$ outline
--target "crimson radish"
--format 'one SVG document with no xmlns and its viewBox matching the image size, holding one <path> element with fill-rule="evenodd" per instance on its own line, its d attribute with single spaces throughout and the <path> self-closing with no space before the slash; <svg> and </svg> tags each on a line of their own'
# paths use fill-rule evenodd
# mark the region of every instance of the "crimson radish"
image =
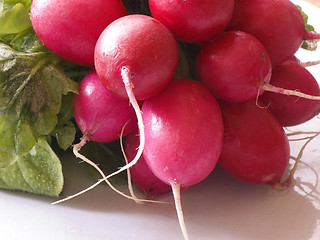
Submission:
<svg viewBox="0 0 320 240">
<path fill-rule="evenodd" d="M 224 129 L 224 138 L 222 150 L 219 163 L 226 171 L 236 178 L 249 183 L 277 185 L 280 184 L 287 185 L 281 181 L 289 162 L 290 156 L 290 150 L 287 137 L 282 127 L 279 122 L 269 109 L 258 107 L 255 101 L 247 101 L 249 102 L 235 103 L 221 102 L 220 105 L 223 117 Z"/>
<path fill-rule="evenodd" d="M 186 239 L 188 239 L 186 228 L 184 222 L 180 199 L 180 187 L 187 187 L 195 184 L 205 179 L 214 168 L 218 160 L 221 150 L 223 138 L 223 126 L 221 113 L 218 105 L 215 99 L 209 91 L 200 83 L 193 80 L 185 79 L 179 79 L 172 82 L 164 91 L 153 97 L 144 101 L 142 108 L 145 125 L 145 133 L 146 143 L 143 155 L 148 165 L 155 175 L 164 182 L 171 185 L 175 200 L 178 217 L 182 231 Z"/>
<path fill-rule="evenodd" d="M 201 81 L 219 98 L 226 101 L 235 102 L 242 102 L 254 99 L 266 91 L 274 92 L 280 94 L 291 95 L 314 100 L 320 100 L 320 96 L 316 96 L 297 91 L 274 86 L 270 84 L 272 72 L 272 68 L 268 53 L 259 40 L 250 34 L 240 31 L 227 31 L 212 41 L 204 45 L 200 51 L 197 60 L 197 70 Z"/>
<path fill-rule="evenodd" d="M 305 24 L 302 16 L 298 8 L 289 0 L 235 0 L 235 3 L 233 16 L 228 27 L 229 30 L 239 30 L 247 32 L 258 38 L 268 51 L 273 66 L 277 65 L 291 58 L 299 48 L 304 40 L 320 39 L 320 35 L 312 32 L 307 32 L 305 28 Z"/>
<path fill-rule="evenodd" d="M 101 175 L 106 183 L 115 191 L 123 196 L 134 200 L 138 202 L 144 200 L 139 200 L 133 195 L 132 197 L 128 196 L 114 188 L 108 180 L 102 170 L 92 161 L 79 153 L 80 150 L 89 140 L 99 142 L 112 142 L 129 133 L 136 128 L 136 117 L 134 109 L 130 107 L 128 101 L 117 96 L 109 91 L 104 87 L 95 71 L 91 70 L 81 81 L 79 87 L 79 94 L 75 95 L 73 106 L 73 112 L 74 118 L 83 135 L 80 142 L 73 146 L 74 155 L 94 167 Z M 65 199 L 56 202 L 56 203 L 64 201 L 75 196 L 72 196 Z"/>
<path fill-rule="evenodd" d="M 71 62 L 83 65 L 88 65 L 93 66 L 94 62 L 94 47 L 99 36 L 106 26 L 116 19 L 127 14 L 126 9 L 120 0 L 79 0 L 75 1 L 69 0 L 33 0 L 31 7 L 31 19 L 33 27 L 37 35 L 44 45 L 62 58 Z"/>
<path fill-rule="evenodd" d="M 259 91 L 259 86 L 269 82 L 271 77 L 271 64 L 268 53 L 262 44 L 256 38 L 249 34 L 241 31 L 230 31 L 224 33 L 214 40 L 204 45 L 199 54 L 197 60 L 197 70 L 201 80 L 218 97 L 224 100 L 234 102 L 246 101 L 256 98 L 258 94 L 262 94 L 263 90 Z"/>
<path fill-rule="evenodd" d="M 139 160 L 135 165 L 130 168 L 130 173 L 132 181 L 139 189 L 145 193 L 148 199 L 152 199 L 156 196 L 170 191 L 171 187 L 165 183 L 155 176 L 148 166 L 143 156 L 141 156 Z M 125 152 L 129 162 L 133 160 L 136 154 L 139 144 L 139 140 L 138 131 L 134 131 L 126 136 L 125 141 Z"/>
<path fill-rule="evenodd" d="M 204 42 L 212 39 L 223 31 L 227 27 L 232 16 L 234 4 L 234 0 L 201 0 L 203 1 L 195 0 L 182 1 L 176 0 L 149 0 L 150 9 L 152 16 L 164 24 L 174 35 L 177 39 L 181 41 L 194 43 L 195 42 Z"/>
<path fill-rule="evenodd" d="M 111 142 L 119 139 L 123 127 L 126 125 L 124 132 L 124 136 L 136 128 L 136 123 L 137 123 L 134 110 L 129 105 L 128 101 L 117 96 L 106 89 L 101 82 L 95 71 L 92 71 L 86 75 L 80 83 L 79 88 L 79 94 L 75 95 L 73 107 L 73 112 L 75 120 L 78 126 L 83 134 L 85 139 L 100 142 Z"/>
<path fill-rule="evenodd" d="M 144 125 L 139 106 L 136 99 L 143 100 L 151 97 L 157 94 L 161 91 L 171 82 L 176 70 L 179 56 L 177 43 L 175 39 L 168 29 L 156 19 L 145 15 L 133 14 L 118 19 L 113 22 L 103 31 L 98 40 L 95 49 L 95 67 L 98 75 L 105 87 L 110 91 L 125 99 L 129 99 L 137 114 L 140 139 L 140 143 L 139 150 L 135 158 L 132 162 L 113 174 L 114 175 L 132 166 L 137 162 L 141 155 L 144 147 Z"/>
<path fill-rule="evenodd" d="M 136 123 L 137 123 L 134 110 L 129 105 L 127 101 L 115 95 L 106 89 L 102 84 L 95 71 L 93 70 L 84 77 L 79 86 L 79 94 L 75 95 L 73 106 L 73 113 L 75 121 L 83 134 L 80 143 L 74 145 L 73 150 L 74 154 L 97 169 L 101 174 L 101 170 L 92 162 L 80 153 L 79 150 L 84 146 L 86 142 L 90 140 L 98 142 L 111 142 L 119 139 L 121 134 L 125 135 L 132 131 L 136 128 Z"/>
<path fill-rule="evenodd" d="M 293 96 L 287 96 L 270 92 L 266 92 L 261 95 L 261 98 L 277 118 L 283 126 L 291 126 L 303 123 L 309 120 L 318 114 L 320 109 L 320 102 Z M 311 95 L 320 96 L 320 91 L 318 83 L 311 73 L 297 62 L 289 60 L 277 66 L 273 69 L 270 83 L 275 86 L 293 90 L 299 89 L 298 90 Z"/>
</svg>

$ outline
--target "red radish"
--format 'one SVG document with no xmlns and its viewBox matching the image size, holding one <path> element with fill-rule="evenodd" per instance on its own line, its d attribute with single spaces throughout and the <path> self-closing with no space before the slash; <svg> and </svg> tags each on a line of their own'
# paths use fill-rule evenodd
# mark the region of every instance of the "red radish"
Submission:
<svg viewBox="0 0 320 240">
<path fill-rule="evenodd" d="M 126 125 L 124 132 L 124 136 L 136 128 L 137 123 L 134 110 L 129 104 L 127 100 L 120 98 L 106 89 L 101 82 L 95 71 L 90 71 L 79 84 L 79 94 L 75 95 L 73 106 L 74 117 L 77 124 L 86 139 L 98 142 L 111 142 L 119 139 L 123 127 Z"/>
<path fill-rule="evenodd" d="M 75 120 L 83 135 L 79 144 L 74 144 L 73 149 L 74 155 L 94 167 L 101 175 L 106 183 L 115 191 L 125 197 L 139 202 L 145 200 L 140 200 L 133 196 L 128 196 L 113 187 L 106 177 L 102 170 L 93 162 L 83 155 L 79 153 L 80 149 L 90 140 L 98 142 L 112 142 L 129 133 L 136 128 L 136 117 L 134 109 L 130 107 L 128 101 L 117 96 L 109 91 L 104 87 L 95 71 L 93 70 L 85 76 L 80 83 L 79 90 L 79 94 L 75 95 L 73 106 L 73 112 Z M 81 194 L 82 192 L 62 200 L 57 201 L 56 203 L 64 201 Z"/>
<path fill-rule="evenodd" d="M 261 98 L 277 118 L 283 126 L 291 126 L 303 123 L 309 120 L 318 114 L 320 109 L 320 102 L 293 96 L 287 96 L 270 92 L 266 92 L 261 95 Z M 272 77 L 270 83 L 275 86 L 293 90 L 299 89 L 298 90 L 311 95 L 320 96 L 320 90 L 317 81 L 309 71 L 298 63 L 293 61 L 287 61 L 273 68 Z"/>
<path fill-rule="evenodd" d="M 83 134 L 80 143 L 73 145 L 73 151 L 76 156 L 96 168 L 104 178 L 103 173 L 99 167 L 86 157 L 79 153 L 80 150 L 89 140 L 99 142 L 111 142 L 119 139 L 121 135 L 125 136 L 136 128 L 137 121 L 135 116 L 135 112 L 132 107 L 130 107 L 127 100 L 120 98 L 109 91 L 103 86 L 95 71 L 91 71 L 81 80 L 79 88 L 79 94 L 75 96 L 73 106 L 73 115 L 78 126 Z"/>
<path fill-rule="evenodd" d="M 260 86 L 270 81 L 271 75 L 271 64 L 268 53 L 262 44 L 254 37 L 247 33 L 239 31 L 230 31 L 222 34 L 214 40 L 204 45 L 199 54 L 197 60 L 197 70 L 201 80 L 216 96 L 226 101 L 237 102 L 247 101 L 256 98 L 258 94 L 262 94 L 263 90 L 259 90 Z"/>
<path fill-rule="evenodd" d="M 222 150 L 219 163 L 226 171 L 236 178 L 249 183 L 277 185 L 278 184 L 288 184 L 280 182 L 288 165 L 290 157 L 290 150 L 287 136 L 279 122 L 273 114 L 266 108 L 257 107 L 255 100 L 241 103 L 232 103 L 222 102 L 220 105 L 223 117 L 224 129 L 224 138 Z"/>
<path fill-rule="evenodd" d="M 242 102 L 251 100 L 256 98 L 265 91 L 275 92 L 279 94 L 292 95 L 307 99 L 320 100 L 320 96 L 309 95 L 300 91 L 286 89 L 271 85 L 270 83 L 272 69 L 268 53 L 261 43 L 253 35 L 240 31 L 227 31 L 212 41 L 204 45 L 200 51 L 197 60 L 197 70 L 201 81 L 219 98 L 226 101 L 235 102 Z"/>
<path fill-rule="evenodd" d="M 146 142 L 143 155 L 148 165 L 155 175 L 164 182 L 171 185 L 175 200 L 179 220 L 182 231 L 186 239 L 188 239 L 186 228 L 184 223 L 180 199 L 180 186 L 187 187 L 195 184 L 205 179 L 214 168 L 218 160 L 222 146 L 223 136 L 223 128 L 221 112 L 215 99 L 209 91 L 200 83 L 193 80 L 184 79 L 175 80 L 163 91 L 157 95 L 144 101 L 142 108 L 145 125 L 145 136 Z"/>
<path fill-rule="evenodd" d="M 150 9 L 152 16 L 164 24 L 174 35 L 178 40 L 186 42 L 204 42 L 213 38 L 222 32 L 227 27 L 232 16 L 234 4 L 234 0 L 190 0 L 186 1 L 172 0 L 149 0 Z"/>
<path fill-rule="evenodd" d="M 99 36 L 106 26 L 119 17 L 125 16 L 127 12 L 124 6 L 120 0 L 79 0 L 75 1 L 69 0 L 33 0 L 31 7 L 31 19 L 33 27 L 37 35 L 44 45 L 62 58 L 71 62 L 83 65 L 88 65 L 93 66 L 94 62 L 94 47 Z"/>
<path fill-rule="evenodd" d="M 155 19 L 150 16 L 138 15 L 129 15 L 121 18 L 115 21 L 106 28 L 100 36 L 95 49 L 95 68 L 103 84 L 112 92 L 124 98 L 128 98 L 127 93 L 124 87 L 122 73 L 124 67 L 128 69 L 128 72 L 131 83 L 134 86 L 133 91 L 136 99 L 143 100 L 155 95 L 166 87 L 172 79 L 176 69 L 178 61 L 178 49 L 177 44 L 173 36 L 168 29 Z"/>
<path fill-rule="evenodd" d="M 151 97 L 157 94 L 165 88 L 171 81 L 175 73 L 178 63 L 179 56 L 177 43 L 175 39 L 168 29 L 155 19 L 146 15 L 134 14 L 117 19 L 113 22 L 103 31 L 98 40 L 95 49 L 95 66 L 97 73 L 101 80 L 108 90 L 124 98 L 129 100 L 135 110 L 138 120 L 138 124 L 140 139 L 140 146 L 135 158 L 128 164 L 107 177 L 110 177 L 134 165 L 140 157 L 144 148 L 145 141 L 144 134 L 144 126 L 140 108 L 136 99 L 143 100 Z"/>
<path fill-rule="evenodd" d="M 143 156 L 142 155 L 136 164 L 130 168 L 130 173 L 132 181 L 139 189 L 145 193 L 148 199 L 152 199 L 156 196 L 171 191 L 171 186 L 165 183 L 155 176 L 148 166 Z M 136 154 L 139 144 L 139 140 L 138 131 L 134 131 L 126 136 L 125 143 L 125 152 L 129 162 L 133 160 Z"/>
<path fill-rule="evenodd" d="M 266 48 L 269 53 L 271 61 L 273 66 L 277 65 L 291 58 L 299 48 L 304 40 L 320 39 L 320 35 L 318 34 L 306 31 L 304 22 L 301 14 L 298 8 L 289 0 L 235 0 L 234 13 L 231 21 L 228 27 L 229 30 L 239 30 L 247 32 L 253 35 L 261 41 L 261 42 Z"/>
</svg>

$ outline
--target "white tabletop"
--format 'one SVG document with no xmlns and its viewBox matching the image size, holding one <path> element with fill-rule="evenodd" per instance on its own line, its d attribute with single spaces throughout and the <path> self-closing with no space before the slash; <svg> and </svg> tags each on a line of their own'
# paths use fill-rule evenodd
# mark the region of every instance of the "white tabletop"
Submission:
<svg viewBox="0 0 320 240">
<path fill-rule="evenodd" d="M 218 167 L 209 178 L 182 193 L 182 203 L 190 239 L 197 240 L 207 240 L 211 239 L 226 240 L 320 240 L 320 184 L 316 185 L 320 172 L 320 139 L 316 138 L 307 148 L 295 176 L 295 182 L 289 189 L 282 191 L 276 191 L 267 186 L 243 183 L 231 177 Z M 116 240 L 126 239 L 135 240 L 161 240 L 166 239 L 173 240 L 182 239 L 171 194 L 164 195 L 159 200 L 165 201 L 170 204 L 149 204 L 141 205 L 122 197 L 104 185 L 100 185 L 94 189 L 72 200 L 56 205 L 50 204 L 57 199 L 24 193 L 0 190 L 0 239 L 7 240 L 101 240 L 109 239 Z M 62 159 L 65 175 L 65 186 L 63 196 L 67 196 L 83 189 L 94 183 L 77 159 L 70 155 Z M 308 13 L 310 21 L 320 33 L 320 10 L 302 0 L 294 0 Z M 294 129 L 320 131 L 320 119 L 316 118 L 311 121 Z M 311 53 L 301 52 L 297 55 L 303 60 L 320 60 L 319 51 Z M 320 66 L 308 68 L 320 80 Z M 292 144 L 292 153 L 296 153 L 298 146 Z"/>
</svg>

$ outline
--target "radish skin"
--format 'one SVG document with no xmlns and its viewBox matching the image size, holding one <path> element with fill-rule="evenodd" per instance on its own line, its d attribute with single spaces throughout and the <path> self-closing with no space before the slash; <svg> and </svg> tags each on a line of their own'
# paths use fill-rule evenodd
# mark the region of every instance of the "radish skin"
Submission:
<svg viewBox="0 0 320 240">
<path fill-rule="evenodd" d="M 89 0 L 79 0 L 75 1 L 71 0 L 33 0 L 32 2 L 30 15 L 33 27 L 37 35 L 43 44 L 57 55 L 66 60 L 78 64 L 92 66 L 94 65 L 94 50 L 97 39 L 103 30 L 113 21 L 128 14 L 121 0 Z"/>
<path fill-rule="evenodd" d="M 211 93 L 201 83 L 188 79 L 176 79 L 166 89 L 157 95 L 144 101 L 142 108 L 145 125 L 146 143 L 143 155 L 149 167 L 158 178 L 171 186 L 174 193 L 175 202 L 181 230 L 186 240 L 188 238 L 182 212 L 180 196 L 177 192 L 182 187 L 184 188 L 198 183 L 206 178 L 213 170 L 218 160 L 222 148 L 223 132 L 223 128 L 222 117 L 219 106 Z"/>
</svg>

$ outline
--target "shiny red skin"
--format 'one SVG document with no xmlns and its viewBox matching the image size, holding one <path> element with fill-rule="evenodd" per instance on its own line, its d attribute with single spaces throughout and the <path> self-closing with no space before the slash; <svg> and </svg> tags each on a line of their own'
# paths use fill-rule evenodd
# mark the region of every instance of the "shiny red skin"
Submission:
<svg viewBox="0 0 320 240">
<path fill-rule="evenodd" d="M 260 97 L 277 118 L 283 126 L 294 126 L 305 122 L 316 116 L 319 112 L 320 108 L 320 101 L 316 100 L 312 100 L 270 92 L 265 92 Z M 273 70 L 270 83 L 275 86 L 287 89 L 300 91 L 300 92 L 315 96 L 320 96 L 320 91 L 318 83 L 314 77 L 305 67 L 301 66 L 298 62 L 289 60 L 277 66 Z"/>
<path fill-rule="evenodd" d="M 165 25 L 174 35 L 177 39 L 181 41 L 194 43 L 199 42 L 204 42 L 212 39 L 223 31 L 227 27 L 232 16 L 234 4 L 234 0 L 190 0 L 186 1 L 174 0 L 149 0 L 150 11 L 151 11 L 153 17 L 157 19 Z"/>
<path fill-rule="evenodd" d="M 106 28 L 98 39 L 95 50 L 95 68 L 102 82 L 110 91 L 124 98 L 128 98 L 121 74 L 121 70 L 124 66 L 129 69 L 135 97 L 139 100 L 143 100 L 151 97 L 155 95 L 165 88 L 171 81 L 177 68 L 178 60 L 178 47 L 175 39 L 166 27 L 154 18 L 144 15 L 137 14 L 135 15 L 129 15 L 116 20 Z"/>
<path fill-rule="evenodd" d="M 44 45 L 60 57 L 66 60 L 77 64 L 93 66 L 94 62 L 94 48 L 97 40 L 102 31 L 114 20 L 127 14 L 127 10 L 120 0 L 79 0 L 75 1 L 69 0 L 33 0 L 31 7 L 31 19 L 33 27 L 37 35 Z"/>
<path fill-rule="evenodd" d="M 197 70 L 201 80 L 217 97 L 226 101 L 235 102 L 242 102 L 254 99 L 259 95 L 263 93 L 263 90 L 259 90 L 260 85 L 270 82 L 272 67 L 268 54 L 261 42 L 251 35 L 247 33 L 239 31 L 229 31 L 222 34 L 214 40 L 204 45 L 199 54 L 197 60 Z"/>
<path fill-rule="evenodd" d="M 129 101 L 118 97 L 105 88 L 98 77 L 95 71 L 92 71 L 84 77 L 79 86 L 79 94 L 75 95 L 73 106 L 73 111 L 75 120 L 82 133 L 88 136 L 90 141 L 103 142 L 111 142 L 120 138 L 121 131 L 125 124 L 128 122 L 124 130 L 123 136 L 126 135 L 137 127 L 137 122 L 135 113 L 133 109 L 129 104 Z"/>
<path fill-rule="evenodd" d="M 289 162 L 290 156 L 290 149 L 287 137 L 281 125 L 274 115 L 266 108 L 261 108 L 262 104 L 258 107 L 255 101 L 250 101 L 242 103 L 230 103 L 224 102 L 220 103 L 224 125 L 224 140 L 221 155 L 218 163 L 228 172 L 237 179 L 250 183 L 261 184 L 268 184 L 273 185 L 279 183 Z"/>
<path fill-rule="evenodd" d="M 145 126 L 145 136 L 146 142 L 143 155 L 149 167 L 157 177 L 169 185 L 176 184 L 186 187 L 193 185 L 205 179 L 214 168 L 218 160 L 221 150 L 223 138 L 223 129 L 222 118 L 219 106 L 212 94 L 200 83 L 193 80 L 184 79 L 175 80 L 163 91 L 152 98 L 145 100 L 142 106 L 143 118 Z"/>
<path fill-rule="evenodd" d="M 153 174 L 142 155 L 136 164 L 130 168 L 130 172 L 132 181 L 138 188 L 146 194 L 149 199 L 151 199 L 158 195 L 171 191 L 171 186 L 165 183 Z M 129 162 L 133 160 L 136 155 L 139 144 L 139 138 L 138 131 L 134 131 L 125 137 L 125 152 Z"/>
<path fill-rule="evenodd" d="M 291 58 L 299 48 L 301 46 L 305 32 L 305 27 L 303 19 L 299 10 L 291 1 L 287 0 L 235 0 L 234 13 L 232 18 L 228 27 L 229 30 L 239 30 L 247 32 L 253 35 L 260 40 L 267 50 L 269 54 L 273 66 L 277 65 Z"/>
</svg>

